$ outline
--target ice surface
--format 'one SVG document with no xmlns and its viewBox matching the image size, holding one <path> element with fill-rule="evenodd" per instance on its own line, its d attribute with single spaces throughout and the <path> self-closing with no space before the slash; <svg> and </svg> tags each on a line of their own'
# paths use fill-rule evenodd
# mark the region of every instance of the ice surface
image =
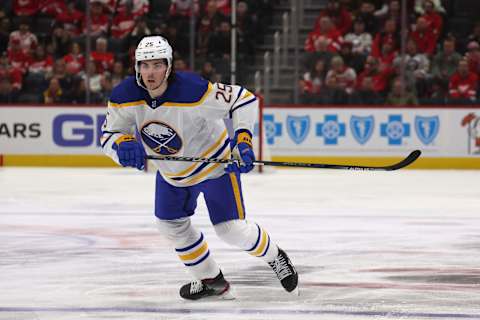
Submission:
<svg viewBox="0 0 480 320">
<path fill-rule="evenodd" d="M 278 244 L 289 253 L 300 274 L 300 297 L 295 297 L 285 293 L 266 264 L 221 242 L 211 228 L 204 204 L 201 200 L 193 222 L 205 233 L 211 251 L 235 289 L 237 300 L 231 301 L 185 302 L 178 297 L 178 288 L 190 279 L 176 256 L 156 229 L 152 212 L 153 204 L 154 176 L 126 169 L 75 169 L 1 168 L 0 173 L 0 319 L 34 320 L 133 319 L 356 319 L 480 319 L 480 171 L 437 171 L 359 172 L 319 170 L 281 170 L 268 174 L 251 174 L 243 177 L 247 217 L 261 224 Z"/>
</svg>

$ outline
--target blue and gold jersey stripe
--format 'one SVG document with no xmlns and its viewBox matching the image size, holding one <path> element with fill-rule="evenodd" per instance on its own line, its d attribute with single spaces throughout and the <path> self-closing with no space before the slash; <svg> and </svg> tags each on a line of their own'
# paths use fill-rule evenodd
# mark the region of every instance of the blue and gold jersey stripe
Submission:
<svg viewBox="0 0 480 320">
<path fill-rule="evenodd" d="M 250 92 L 245 90 L 246 91 L 244 95 L 234 103 L 232 107 L 229 112 L 229 114 L 230 118 L 231 118 L 234 111 L 240 108 L 247 106 L 251 104 L 258 99 L 257 98 L 257 97 Z"/>
<path fill-rule="evenodd" d="M 214 164 L 209 164 L 203 168 L 204 169 L 200 171 L 195 175 L 193 175 L 183 180 L 182 181 L 182 182 L 190 184 L 194 184 L 199 182 L 207 176 L 212 172 L 221 166 L 223 166 L 223 164 L 219 163 L 212 163 Z M 231 154 L 230 148 L 225 148 L 222 154 L 218 156 L 218 158 L 225 159 L 229 158 Z"/>
<path fill-rule="evenodd" d="M 102 137 L 100 139 L 102 149 L 108 142 L 113 135 L 117 134 L 121 134 L 121 132 L 119 131 L 102 131 Z"/>
<path fill-rule="evenodd" d="M 202 154 L 199 157 L 203 158 L 208 156 L 221 145 L 221 143 L 225 141 L 225 139 L 227 136 L 227 130 L 225 129 L 218 140 L 213 144 Z M 164 173 L 164 177 L 165 176 L 169 178 L 183 176 L 187 175 L 191 172 L 196 168 L 202 164 L 200 163 L 195 163 L 178 173 Z"/>
<path fill-rule="evenodd" d="M 182 181 L 190 184 L 194 184 L 199 182 L 200 180 L 204 178 L 208 175 L 213 171 L 218 168 L 221 164 L 217 163 L 218 164 L 213 164 L 208 168 L 204 170 L 200 173 L 199 174 L 188 179 L 185 179 L 188 181 Z"/>
<path fill-rule="evenodd" d="M 186 182 L 187 181 L 190 183 L 197 181 L 205 176 L 216 168 L 218 168 L 219 164 L 199 163 L 195 163 L 178 173 L 164 173 L 164 176 L 169 179 L 176 181 Z M 199 156 L 203 158 L 206 157 L 216 157 L 226 158 L 230 156 L 229 140 L 226 128 L 217 141 L 208 148 L 204 153 Z"/>
<path fill-rule="evenodd" d="M 230 173 L 229 176 L 231 181 L 232 187 L 234 194 L 236 206 L 237 207 L 238 217 L 241 220 L 245 219 L 244 207 L 241 194 L 241 190 L 237 177 L 234 173 Z"/>
<path fill-rule="evenodd" d="M 201 233 L 200 238 L 191 245 L 183 248 L 177 248 L 175 249 L 179 257 L 186 266 L 193 266 L 197 265 L 201 263 L 206 259 L 207 259 L 210 253 L 209 252 L 208 246 L 204 238 L 203 233 Z"/>
<path fill-rule="evenodd" d="M 147 105 L 147 102 L 144 100 L 136 100 L 138 101 L 134 101 L 122 103 L 115 103 L 111 101 L 108 102 L 108 106 L 111 107 L 116 108 L 135 107 Z"/>
<path fill-rule="evenodd" d="M 193 172 L 186 176 L 180 177 L 174 177 L 170 179 L 172 179 L 178 181 L 189 178 L 196 174 L 197 174 L 207 166 L 210 164 L 208 163 L 203 163 L 198 167 L 193 171 Z M 225 149 L 229 147 L 230 143 L 229 139 L 225 139 L 224 143 L 221 148 L 216 151 L 212 156 L 212 158 L 216 158 L 220 156 L 225 150 Z"/>
<path fill-rule="evenodd" d="M 247 250 L 246 250 L 249 254 L 253 256 L 260 257 L 264 256 L 267 252 L 269 248 L 270 244 L 270 238 L 267 232 L 261 228 L 257 225 L 258 235 L 256 242 L 253 247 Z"/>
</svg>

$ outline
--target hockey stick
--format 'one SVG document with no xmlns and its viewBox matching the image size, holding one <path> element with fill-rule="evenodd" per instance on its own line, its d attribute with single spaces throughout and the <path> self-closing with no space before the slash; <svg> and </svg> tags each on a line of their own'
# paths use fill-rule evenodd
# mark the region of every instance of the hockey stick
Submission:
<svg viewBox="0 0 480 320">
<path fill-rule="evenodd" d="M 266 161 L 254 161 L 253 164 L 257 166 L 270 166 L 289 167 L 306 168 L 329 169 L 354 170 L 365 171 L 394 171 L 406 167 L 415 161 L 421 154 L 421 150 L 416 150 L 412 152 L 405 158 L 399 162 L 392 165 L 384 166 L 369 166 L 347 165 L 313 163 L 286 162 Z M 154 160 L 171 161 L 201 162 L 206 163 L 222 163 L 224 164 L 239 163 L 239 160 L 233 159 L 205 158 L 186 157 L 164 156 L 147 155 L 146 159 Z"/>
</svg>

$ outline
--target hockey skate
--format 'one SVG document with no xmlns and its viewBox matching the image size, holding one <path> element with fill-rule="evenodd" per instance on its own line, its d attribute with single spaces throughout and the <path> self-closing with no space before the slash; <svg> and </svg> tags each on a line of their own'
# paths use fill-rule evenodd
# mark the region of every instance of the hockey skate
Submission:
<svg viewBox="0 0 480 320">
<path fill-rule="evenodd" d="M 282 285 L 285 290 L 296 295 L 299 295 L 298 286 L 298 274 L 296 270 L 288 256 L 283 250 L 279 248 L 279 252 L 277 256 L 274 261 L 269 263 L 270 266 L 276 274 Z"/>
<path fill-rule="evenodd" d="M 180 290 L 180 296 L 185 299 L 190 300 L 197 300 L 202 298 L 211 297 L 217 297 L 221 299 L 230 300 L 235 298 L 231 292 L 230 286 L 229 282 L 225 280 L 221 271 L 220 271 L 219 275 L 212 279 L 195 280 L 188 284 L 182 286 Z"/>
</svg>

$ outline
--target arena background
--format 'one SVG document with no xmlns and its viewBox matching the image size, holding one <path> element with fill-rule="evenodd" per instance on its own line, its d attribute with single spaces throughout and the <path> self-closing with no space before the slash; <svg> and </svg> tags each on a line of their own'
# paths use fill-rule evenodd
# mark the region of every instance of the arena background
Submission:
<svg viewBox="0 0 480 320">
<path fill-rule="evenodd" d="M 204 1 L 95 0 L 91 1 L 30 0 L 26 1 L 0 1 L 0 165 L 9 166 L 115 166 L 112 162 L 101 154 L 98 140 L 106 102 L 113 87 L 126 76 L 132 74 L 133 53 L 138 39 L 146 34 L 161 33 L 169 38 L 175 50 L 175 69 L 181 71 L 195 71 L 211 81 L 242 84 L 263 98 L 257 129 L 257 155 L 275 160 L 370 164 L 383 164 L 402 158 L 412 150 L 421 149 L 424 155 L 412 168 L 480 168 L 480 116 L 478 82 L 480 67 L 480 25 L 475 14 L 480 8 L 480 2 L 464 0 L 448 1 L 395 0 L 391 1 L 322 0 Z"/>
</svg>

